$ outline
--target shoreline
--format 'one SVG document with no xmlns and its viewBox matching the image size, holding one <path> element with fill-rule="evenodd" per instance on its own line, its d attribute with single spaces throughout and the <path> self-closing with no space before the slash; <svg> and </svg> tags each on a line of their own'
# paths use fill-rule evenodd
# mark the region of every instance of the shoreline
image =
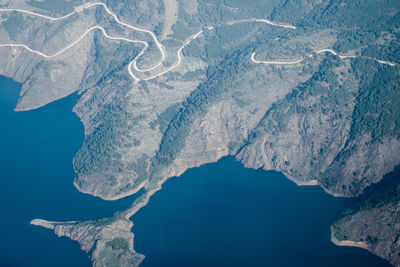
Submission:
<svg viewBox="0 0 400 267">
<path fill-rule="evenodd" d="M 130 231 L 134 234 L 132 230 L 134 224 L 132 217 L 140 210 L 147 205 L 154 194 L 161 190 L 164 183 L 169 179 L 174 178 L 178 178 L 183 174 L 190 169 L 200 167 L 207 164 L 215 163 L 230 155 L 226 155 L 213 161 L 203 163 L 197 166 L 192 167 L 178 173 L 173 170 L 163 178 L 157 182 L 157 186 L 143 194 L 143 198 L 140 196 L 133 202 L 131 207 L 127 209 L 122 217 L 132 223 Z M 332 225 L 330 228 L 331 232 L 331 242 L 337 246 L 345 246 L 362 248 L 368 250 L 368 245 L 363 242 L 357 242 L 345 240 L 346 241 L 341 241 L 336 238 L 334 232 Z M 138 187 L 133 190 L 112 198 L 106 198 L 86 192 L 79 188 L 74 181 L 74 186 L 82 193 L 102 198 L 102 199 L 111 201 L 121 199 L 132 195 L 136 193 L 148 184 L 147 181 L 142 182 Z M 327 191 L 317 180 L 299 181 L 291 177 L 283 171 L 280 171 L 286 178 L 293 182 L 298 186 L 320 186 L 326 193 L 335 197 L 344 197 L 335 195 Z M 43 227 L 54 231 L 55 225 L 53 224 L 61 224 L 76 223 L 79 221 L 68 221 L 64 222 L 48 221 L 40 219 L 35 219 L 30 222 L 30 224 Z M 132 252 L 137 253 L 134 248 L 134 243 L 135 234 L 133 237 L 129 239 L 129 250 Z M 138 253 L 141 256 L 138 265 L 142 264 L 146 256 Z M 248 168 L 241 162 L 234 157 L 244 168 Z"/>
<path fill-rule="evenodd" d="M 162 185 L 169 179 L 175 177 L 180 177 L 176 175 L 168 176 L 170 175 L 167 175 L 157 183 L 157 187 L 155 188 L 150 191 L 146 192 L 145 197 L 145 199 L 141 202 L 136 205 L 138 206 L 133 206 L 131 211 L 130 212 L 128 208 L 127 214 L 124 217 L 128 220 L 138 212 L 139 210 L 147 205 L 150 199 L 154 194 L 162 189 Z"/>
<path fill-rule="evenodd" d="M 228 156 L 230 155 L 226 155 L 224 156 L 212 161 L 202 163 L 200 165 L 185 169 L 185 170 L 178 173 L 174 172 L 176 171 L 170 171 L 172 172 L 167 175 L 165 175 L 162 179 L 157 182 L 157 186 L 151 190 L 147 192 L 146 193 L 145 198 L 142 202 L 137 204 L 137 206 L 134 206 L 127 210 L 127 212 L 125 216 L 124 216 L 128 221 L 133 216 L 142 208 L 147 205 L 150 199 L 154 194 L 162 189 L 162 185 L 169 179 L 174 178 L 178 178 L 184 174 L 184 173 L 190 169 L 197 168 L 202 166 L 206 164 L 216 163 L 217 162 L 223 158 Z"/>
<path fill-rule="evenodd" d="M 338 240 L 335 235 L 335 233 L 333 229 L 333 226 L 330 227 L 331 233 L 331 242 L 337 246 L 342 246 L 355 247 L 362 248 L 368 250 L 368 246 L 366 243 L 362 242 L 357 242 L 348 240 L 342 241 Z"/>
<path fill-rule="evenodd" d="M 122 199 L 133 195 L 139 191 L 144 187 L 146 186 L 147 182 L 148 181 L 144 181 L 140 184 L 134 189 L 132 190 L 113 197 L 107 197 L 84 190 L 77 185 L 76 181 L 74 181 L 73 184 L 77 190 L 81 193 L 93 196 L 94 197 L 98 197 L 106 201 L 114 201 Z"/>
<path fill-rule="evenodd" d="M 294 178 L 290 176 L 290 175 L 283 171 L 276 171 L 280 173 L 281 173 L 288 179 L 293 182 L 298 186 L 318 186 L 324 190 L 324 192 L 333 197 L 338 198 L 350 198 L 352 197 L 341 194 L 335 193 L 331 191 L 326 188 L 321 184 L 320 184 L 318 180 L 301 181 Z M 262 169 L 265 171 L 270 171 L 268 170 Z"/>
<path fill-rule="evenodd" d="M 150 199 L 154 194 L 162 189 L 162 185 L 170 178 L 178 178 L 182 175 L 187 171 L 191 169 L 200 167 L 204 165 L 209 164 L 215 163 L 222 159 L 226 157 L 232 156 L 236 160 L 245 168 L 249 168 L 244 164 L 233 155 L 225 155 L 215 160 L 203 163 L 197 166 L 194 166 L 178 173 L 173 171 L 157 182 L 157 187 L 156 187 L 150 191 L 146 192 L 146 196 L 142 203 L 138 203 L 138 206 L 132 207 L 132 211 L 128 211 L 128 212 L 125 216 L 128 220 L 143 207 L 146 206 Z M 322 188 L 324 192 L 331 196 L 335 197 L 348 198 L 348 197 L 340 194 L 334 193 L 328 190 L 315 179 L 306 181 L 301 181 L 296 179 L 292 177 L 284 171 L 277 171 L 284 175 L 287 179 L 295 183 L 298 187 L 307 186 L 305 187 L 314 186 L 318 186 Z M 142 188 L 141 186 L 136 192 L 132 193 L 131 192 L 108 199 L 101 196 L 97 196 L 106 200 L 117 200 L 134 194 Z M 80 189 L 77 189 L 81 192 L 93 195 L 90 193 L 81 191 Z M 272 170 L 267 170 L 263 169 L 263 171 L 274 171 Z M 143 182 L 144 186 L 149 183 Z M 250 168 L 251 169 L 256 169 L 254 168 Z"/>
<path fill-rule="evenodd" d="M 36 106 L 26 107 L 19 107 L 19 101 L 21 96 L 20 95 L 16 106 L 14 109 L 15 112 L 27 112 L 37 110 L 46 106 L 50 104 L 59 100 L 64 99 L 70 96 L 75 93 L 78 93 L 79 96 L 78 90 L 74 90 L 74 91 L 66 93 L 60 96 L 57 96 L 53 98 L 50 98 L 46 99 L 47 103 L 35 105 Z M 13 79 L 15 82 L 14 77 L 12 77 L 9 78 Z M 20 83 L 21 85 L 23 84 L 21 83 Z"/>
<path fill-rule="evenodd" d="M 193 168 L 188 168 L 180 173 L 177 173 L 173 171 L 162 179 L 158 181 L 157 186 L 153 189 L 145 193 L 145 198 L 135 206 L 132 207 L 130 211 L 128 210 L 124 217 L 126 219 L 133 223 L 132 218 L 139 210 L 146 206 L 149 202 L 151 197 L 156 193 L 162 189 L 162 185 L 169 179 L 174 178 L 178 178 L 188 170 Z M 346 198 L 346 196 L 341 195 L 330 192 L 319 183 L 318 180 L 299 181 L 291 177 L 284 172 L 280 171 L 286 178 L 295 183 L 298 187 L 305 186 L 318 186 L 322 188 L 326 194 L 330 195 L 334 197 L 341 197 Z M 368 251 L 368 245 L 363 242 L 358 242 L 347 240 L 341 241 L 336 238 L 334 233 L 333 226 L 330 227 L 331 233 L 331 242 L 337 246 L 346 247 L 355 247 L 364 249 Z M 204 163 L 197 166 L 192 167 L 197 168 L 202 166 L 206 164 L 215 163 L 229 155 L 220 158 L 214 161 Z M 134 249 L 134 236 L 130 241 L 130 248 Z M 141 264 L 145 258 L 144 254 L 139 263 L 139 265 Z M 245 169 L 246 167 L 243 163 L 239 161 Z"/>
<path fill-rule="evenodd" d="M 317 180 L 302 181 L 298 181 L 293 179 L 293 180 L 290 178 L 285 174 L 284 174 L 289 180 L 293 181 L 296 185 L 301 187 L 302 186 L 321 186 Z"/>
<path fill-rule="evenodd" d="M 54 224 L 64 224 L 73 223 L 77 223 L 77 221 L 67 221 L 63 222 L 49 221 L 41 219 L 34 219 L 29 223 L 32 225 L 39 226 L 43 227 L 47 229 L 54 230 L 55 227 Z"/>
</svg>

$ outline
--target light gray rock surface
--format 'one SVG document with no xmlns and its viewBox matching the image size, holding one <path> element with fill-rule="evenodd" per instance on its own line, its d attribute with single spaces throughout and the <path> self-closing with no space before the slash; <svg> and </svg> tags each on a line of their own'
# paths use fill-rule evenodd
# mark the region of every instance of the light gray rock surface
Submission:
<svg viewBox="0 0 400 267">
<path fill-rule="evenodd" d="M 81 96 L 73 110 L 84 124 L 85 140 L 74 160 L 75 185 L 80 191 L 110 200 L 122 198 L 145 188 L 145 196 L 120 217 L 95 221 L 54 225 L 55 232 L 79 241 L 84 250 L 91 251 L 94 266 L 108 266 L 117 258 L 121 260 L 118 264 L 138 264 L 143 258 L 132 249 L 116 251 L 105 245 L 116 238 L 132 240 L 131 225 L 127 218 L 143 206 L 166 179 L 183 173 L 188 169 L 232 155 L 248 167 L 280 171 L 298 184 L 318 184 L 334 196 L 356 197 L 400 163 L 399 119 L 398 48 L 399 5 L 397 1 L 377 2 L 366 1 L 358 5 L 351 1 L 254 1 L 250 4 L 242 2 L 179 0 L 176 17 L 164 13 L 173 1 L 144 0 L 132 1 L 104 1 L 109 11 L 101 5 L 86 8 L 62 20 L 53 21 L 27 13 L 0 11 L 0 73 L 22 83 L 22 88 L 16 110 L 21 111 L 38 108 L 77 91 Z M 85 3 L 79 0 L 65 1 L 19 1 L 0 0 L 0 8 L 22 9 L 53 17 L 60 17 L 79 9 Z M 370 249 L 375 253 L 392 261 L 393 239 L 387 239 L 385 251 Z M 76 45 L 54 57 L 46 58 L 22 47 L 4 47 L 4 45 L 22 44 L 51 57 L 77 41 Z M 169 34 L 162 35 L 166 18 Z M 400 233 L 396 227 L 391 227 L 393 235 Z M 381 218 L 375 218 L 376 226 L 382 223 Z M 258 62 L 251 60 L 253 52 Z M 350 229 L 357 224 L 345 224 Z M 92 27 L 97 27 L 83 36 Z"/>
</svg>

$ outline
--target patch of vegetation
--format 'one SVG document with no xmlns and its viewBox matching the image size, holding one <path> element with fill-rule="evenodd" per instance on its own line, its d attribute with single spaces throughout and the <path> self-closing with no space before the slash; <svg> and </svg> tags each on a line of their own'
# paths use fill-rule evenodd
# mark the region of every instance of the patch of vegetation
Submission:
<svg viewBox="0 0 400 267">
<path fill-rule="evenodd" d="M 337 37 L 338 40 L 333 47 L 336 51 L 340 51 L 341 53 L 345 53 L 352 50 L 356 50 L 360 48 L 360 46 L 364 46 L 370 44 L 371 40 L 372 40 L 376 37 L 374 33 L 367 31 L 369 32 L 364 32 L 357 29 L 350 29 L 348 30 L 344 30 L 340 32 L 339 33 Z"/>
<path fill-rule="evenodd" d="M 128 83 L 130 77 L 124 77 L 118 74 L 117 73 L 128 66 L 131 61 L 136 57 L 141 49 L 141 46 L 135 46 L 131 44 L 125 42 L 121 42 L 118 44 L 110 44 L 100 31 L 96 31 L 94 37 L 94 41 L 93 48 L 95 55 L 95 60 L 94 65 L 96 68 L 93 75 L 89 77 L 92 84 L 97 84 L 99 85 L 106 81 L 115 78 L 120 78 Z"/>
<path fill-rule="evenodd" d="M 362 55 L 367 57 L 399 63 L 400 61 L 400 44 L 398 40 L 400 40 L 400 34 L 397 34 L 393 37 L 396 39 L 391 41 L 387 40 L 384 44 L 375 44 L 369 45 L 362 51 Z"/>
<path fill-rule="evenodd" d="M 399 4 L 397 0 L 345 0 L 335 1 L 301 0 L 286 0 L 279 7 L 275 8 L 271 16 L 272 20 L 289 22 L 298 26 L 300 31 L 305 31 L 323 29 L 330 29 L 338 31 L 338 38 L 334 48 L 343 53 L 353 49 L 357 49 L 375 44 L 382 32 L 388 32 L 393 34 L 398 33 L 400 26 Z"/>
<path fill-rule="evenodd" d="M 388 203 L 400 201 L 400 165 L 395 167 L 394 171 L 384 176 L 382 180 L 379 183 L 371 185 L 365 189 L 363 194 L 355 200 L 356 202 L 353 207 L 345 211 L 344 214 L 345 215 L 353 214 L 362 211 L 380 207 Z"/>
<path fill-rule="evenodd" d="M 122 156 L 114 149 L 123 143 L 123 137 L 129 134 L 128 120 L 133 118 L 122 110 L 121 106 L 115 104 L 110 104 L 103 107 L 99 117 L 102 121 L 90 135 L 85 138 L 85 140 L 75 158 L 74 165 L 76 173 L 80 176 L 90 175 L 97 172 L 104 173 L 112 172 L 120 168 L 124 168 L 124 164 L 120 160 Z M 112 101 L 115 103 L 119 101 Z"/>
<path fill-rule="evenodd" d="M 168 126 L 170 122 L 177 112 L 179 112 L 179 111 L 181 107 L 181 103 L 176 103 L 176 104 L 169 106 L 165 111 L 158 115 L 157 119 L 149 125 L 153 130 L 158 125 L 161 132 L 164 133 L 168 127 Z"/>
<path fill-rule="evenodd" d="M 352 93 L 345 89 L 346 85 L 339 85 L 338 80 L 338 75 L 333 71 L 344 63 L 333 55 L 326 55 L 318 68 L 313 70 L 314 73 L 311 78 L 297 87 L 282 100 L 275 103 L 272 106 L 266 113 L 263 120 L 264 131 L 267 131 L 275 135 L 279 135 L 280 132 L 285 131 L 290 118 L 294 114 L 305 115 L 305 114 L 318 112 L 323 114 L 334 113 L 336 108 L 343 106 L 345 101 Z M 319 96 L 319 101 L 317 101 L 311 105 L 306 105 L 310 97 L 315 97 Z M 337 111 L 339 117 L 341 112 Z M 253 136 L 252 138 L 257 138 L 257 136 Z"/>
<path fill-rule="evenodd" d="M 135 171 L 139 177 L 143 179 L 147 177 L 148 177 L 148 167 L 149 157 L 145 154 L 143 154 L 142 157 L 137 160 L 137 162 L 132 162 L 128 163 L 126 167 L 127 169 Z"/>
<path fill-rule="evenodd" d="M 112 240 L 107 242 L 106 245 L 107 247 L 111 247 L 114 250 L 128 250 L 129 248 L 129 244 L 127 240 L 123 238 L 116 238 Z"/>
<path fill-rule="evenodd" d="M 140 25 L 148 27 L 158 28 L 159 23 L 163 20 L 164 9 L 161 1 L 147 0 L 134 0 L 136 1 L 128 0 L 107 0 L 103 2 L 105 2 L 108 7 L 111 7 L 112 12 L 117 12 L 119 17 L 124 21 L 129 22 L 133 25 Z"/>
<path fill-rule="evenodd" d="M 125 91 L 130 90 L 131 79 L 118 67 L 100 80 L 100 84 L 96 87 L 98 91 L 93 96 L 85 105 L 93 105 L 99 102 L 97 98 L 103 98 L 105 92 L 101 91 L 103 87 L 110 91 L 110 81 L 118 81 L 119 87 L 118 86 L 119 94 L 116 94 L 110 102 L 101 107 L 95 117 L 91 118 L 93 124 L 95 128 L 85 139 L 80 149 L 74 159 L 74 167 L 75 171 L 79 177 L 98 175 L 106 177 L 111 186 L 118 184 L 115 176 L 124 172 L 128 168 L 122 160 L 121 148 L 128 148 L 131 146 L 139 145 L 137 139 L 136 141 L 129 135 L 133 127 L 138 124 L 144 117 L 135 115 L 126 111 L 126 106 L 130 104 L 127 98 L 124 97 Z M 139 178 L 146 179 L 146 176 Z"/>
<path fill-rule="evenodd" d="M 274 0 L 266 1 L 250 0 L 246 1 L 234 0 L 217 1 L 213 0 L 206 0 L 204 1 L 200 1 L 198 9 L 199 13 L 203 15 L 200 19 L 205 25 L 212 23 L 215 25 L 232 20 L 238 19 L 243 18 L 265 18 L 273 11 L 275 7 L 279 6 L 284 0 Z M 241 16 L 238 18 L 238 12 Z"/>
<path fill-rule="evenodd" d="M 74 11 L 74 6 L 77 6 L 83 3 L 79 0 L 64 1 L 66 0 L 43 0 L 39 1 L 35 0 L 30 0 L 27 4 L 37 8 L 49 11 L 49 13 L 53 14 L 55 13 L 65 15 L 69 13 Z"/>
<path fill-rule="evenodd" d="M 109 248 L 101 251 L 99 255 L 99 261 L 106 266 L 114 267 L 118 267 L 121 266 L 121 252 L 117 250 L 111 250 L 111 248 Z"/>
<path fill-rule="evenodd" d="M 158 152 L 153 160 L 153 167 L 170 165 L 184 146 L 186 137 L 195 118 L 206 113 L 208 106 L 215 102 L 223 93 L 230 89 L 234 81 L 234 77 L 250 68 L 249 57 L 249 52 L 251 49 L 247 48 L 241 49 L 228 56 L 222 61 L 215 65 L 211 66 L 207 69 L 207 80 L 198 86 L 181 105 L 179 109 L 171 120 L 165 132 Z"/>
<path fill-rule="evenodd" d="M 19 33 L 21 30 L 24 24 L 24 17 L 21 13 L 17 12 L 12 12 L 1 24 L 7 32 L 9 34 L 10 38 L 12 41 L 16 41 Z"/>
<path fill-rule="evenodd" d="M 378 242 L 378 238 L 374 237 L 372 237 L 368 235 L 366 238 L 366 242 L 369 244 L 376 244 Z"/>
<path fill-rule="evenodd" d="M 359 89 L 359 93 L 353 115 L 353 122 L 351 130 L 351 139 L 364 134 L 369 133 L 375 141 L 381 140 L 383 137 L 388 136 L 400 137 L 400 105 L 397 103 L 400 98 L 400 77 L 399 68 L 377 63 L 372 60 L 359 58 L 353 61 L 352 67 L 360 84 Z"/>
</svg>

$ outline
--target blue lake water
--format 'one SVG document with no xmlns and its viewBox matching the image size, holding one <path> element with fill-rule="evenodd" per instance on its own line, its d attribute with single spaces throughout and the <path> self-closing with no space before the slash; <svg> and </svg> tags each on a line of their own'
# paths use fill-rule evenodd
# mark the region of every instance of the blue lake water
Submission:
<svg viewBox="0 0 400 267">
<path fill-rule="evenodd" d="M 20 85 L 7 78 L 0 77 L 0 214 L 0 266 L 90 266 L 90 261 L 87 254 L 80 250 L 78 243 L 66 238 L 58 238 L 52 231 L 28 224 L 32 219 L 39 218 L 58 221 L 71 220 L 86 220 L 111 216 L 115 212 L 127 208 L 133 201 L 133 197 L 113 202 L 105 201 L 101 199 L 80 193 L 73 185 L 74 173 L 72 165 L 72 159 L 83 141 L 83 126 L 78 117 L 71 111 L 77 99 L 75 95 L 48 105 L 37 110 L 25 112 L 14 112 L 20 89 Z"/>
<path fill-rule="evenodd" d="M 387 266 L 386 262 L 361 249 L 335 246 L 331 243 L 329 226 L 349 203 L 342 199 L 334 199 L 318 188 L 297 187 L 280 174 L 246 169 L 231 158 L 226 158 L 217 163 L 190 170 L 181 177 L 168 180 L 161 191 L 154 195 L 147 206 L 134 215 L 135 249 L 147 256 L 142 266 L 266 266 Z M 79 244 L 66 238 L 58 238 L 52 231 L 28 224 L 33 218 L 40 218 L 57 221 L 94 219 L 111 216 L 115 211 L 126 209 L 133 201 L 135 196 L 113 202 L 109 202 L 78 192 L 72 183 L 74 176 L 71 160 L 83 141 L 83 127 L 78 118 L 71 111 L 78 97 L 72 96 L 33 111 L 19 113 L 13 111 L 17 101 L 20 85 L 4 77 L 0 77 L 0 230 L 0 266 L 90 266 L 88 255 L 79 249 Z"/>
<path fill-rule="evenodd" d="M 330 226 L 345 208 L 350 204 L 348 200 L 331 197 L 318 187 L 299 187 L 279 173 L 247 169 L 232 158 L 225 158 L 216 163 L 207 165 L 188 171 L 179 178 L 172 178 L 163 185 L 163 189 L 154 195 L 147 205 L 134 216 L 135 250 L 146 255 L 142 266 L 350 266 L 390 266 L 387 262 L 360 248 L 346 247 L 338 247 L 330 242 Z"/>
</svg>

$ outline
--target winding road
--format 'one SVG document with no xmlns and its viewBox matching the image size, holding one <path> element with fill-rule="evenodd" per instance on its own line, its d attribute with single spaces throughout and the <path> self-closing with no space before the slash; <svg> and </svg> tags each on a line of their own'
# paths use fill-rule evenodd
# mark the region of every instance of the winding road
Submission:
<svg viewBox="0 0 400 267">
<path fill-rule="evenodd" d="M 140 40 L 135 40 L 123 37 L 113 36 L 109 35 L 103 27 L 98 25 L 90 28 L 75 41 L 58 52 L 52 55 L 48 55 L 40 51 L 31 48 L 24 44 L 16 44 L 10 43 L 4 44 L 0 44 L 0 47 L 18 47 L 23 48 L 33 53 L 48 59 L 56 57 L 73 47 L 77 44 L 91 32 L 95 30 L 100 30 L 106 38 L 113 40 L 125 41 L 131 43 L 139 43 L 145 46 L 140 52 L 128 65 L 128 74 L 137 82 L 141 80 L 147 81 L 158 77 L 171 71 L 180 65 L 182 61 L 182 50 L 193 40 L 199 37 L 204 32 L 202 30 L 193 35 L 183 42 L 183 44 L 177 51 L 177 62 L 170 67 L 154 75 L 141 79 L 136 76 L 133 72 L 132 69 L 137 72 L 142 73 L 153 71 L 162 65 L 165 60 L 166 56 L 164 48 L 154 33 L 148 30 L 136 27 L 121 21 L 116 14 L 111 11 L 104 3 L 98 2 L 93 3 L 89 3 L 76 7 L 74 11 L 66 15 L 59 17 L 52 17 L 27 10 L 10 8 L 0 8 L 0 12 L 18 12 L 52 21 L 58 21 L 66 19 L 86 9 L 101 6 L 109 14 L 110 14 L 117 23 L 130 29 L 150 34 L 161 54 L 161 58 L 159 62 L 150 68 L 144 69 L 140 69 L 137 65 L 137 61 L 145 52 L 149 46 L 147 42 Z M 238 21 L 228 22 L 227 25 L 231 25 L 239 23 L 250 22 L 259 22 L 268 24 L 272 26 L 294 29 L 297 27 L 290 25 L 277 23 L 264 19 L 248 19 Z M 216 28 L 214 26 L 210 26 L 205 29 L 208 30 L 212 30 Z"/>
<path fill-rule="evenodd" d="M 376 61 L 379 63 L 388 65 L 392 66 L 396 66 L 396 63 L 386 61 L 368 57 L 363 56 L 343 55 L 338 54 L 337 52 L 331 49 L 322 49 L 314 53 L 318 54 L 325 53 L 330 53 L 334 55 L 339 57 L 341 59 L 353 58 L 362 57 L 371 59 Z M 307 57 L 293 61 L 263 61 L 255 59 L 255 52 L 253 52 L 251 56 L 251 61 L 256 64 L 275 65 L 294 65 L 303 62 L 306 58 Z M 312 53 L 306 56 L 308 57 L 312 57 Z"/>
<path fill-rule="evenodd" d="M 133 64 L 135 70 L 139 72 L 147 72 L 155 69 L 161 65 L 165 59 L 166 56 L 162 44 L 158 40 L 154 33 L 148 30 L 139 28 L 120 21 L 117 15 L 112 12 L 104 3 L 97 2 L 95 3 L 88 3 L 76 8 L 75 7 L 75 11 L 61 17 L 52 17 L 40 14 L 35 12 L 19 9 L 14 9 L 0 8 L 0 12 L 18 12 L 42 18 L 52 21 L 60 21 L 72 16 L 77 13 L 90 8 L 100 6 L 104 8 L 107 13 L 111 15 L 116 22 L 121 25 L 136 31 L 138 31 L 150 34 L 157 46 L 161 53 L 161 59 L 159 63 L 152 67 L 148 69 L 139 69 L 136 64 L 137 59 L 142 56 L 149 46 L 147 42 L 139 40 L 135 40 L 122 37 L 116 37 L 108 35 L 104 28 L 101 26 L 94 26 L 89 29 L 75 41 L 71 44 L 64 48 L 60 51 L 52 55 L 47 55 L 39 51 L 32 49 L 26 45 L 22 44 L 1 44 L 0 47 L 21 47 L 26 49 L 31 52 L 43 57 L 47 59 L 53 58 L 61 54 L 74 46 L 80 42 L 86 35 L 92 31 L 97 29 L 101 31 L 105 37 L 109 39 L 114 40 L 126 41 L 132 43 L 140 43 L 144 45 L 144 47 L 141 51 L 131 62 L 128 67 L 128 71 L 131 77 L 136 81 L 141 81 L 133 73 L 131 69 Z"/>
<path fill-rule="evenodd" d="M 142 40 L 136 40 L 123 37 L 113 36 L 109 35 L 103 27 L 98 25 L 90 28 L 76 40 L 55 54 L 49 55 L 39 51 L 35 50 L 24 44 L 16 44 L 10 43 L 4 44 L 0 44 L 0 47 L 16 47 L 23 48 L 33 53 L 48 59 L 56 57 L 73 47 L 77 44 L 91 32 L 95 30 L 100 30 L 105 37 L 111 40 L 125 41 L 131 43 L 138 43 L 144 46 L 140 53 L 128 64 L 128 74 L 137 82 L 142 81 L 147 81 L 156 78 L 173 70 L 181 64 L 182 60 L 182 50 L 191 43 L 191 41 L 199 37 L 205 31 L 202 30 L 189 37 L 177 51 L 177 61 L 170 67 L 156 74 L 141 79 L 134 74 L 132 69 L 139 73 L 144 73 L 152 71 L 160 67 L 166 59 L 165 51 L 163 46 L 152 31 L 136 27 L 121 21 L 116 14 L 111 11 L 104 3 L 98 2 L 88 3 L 75 8 L 73 12 L 61 17 L 51 17 L 34 12 L 20 9 L 16 9 L 0 8 L 0 12 L 18 12 L 52 21 L 58 21 L 66 19 L 86 9 L 101 6 L 119 24 L 130 29 L 148 34 L 152 37 L 161 55 L 160 61 L 152 67 L 145 69 L 140 69 L 137 65 L 137 61 L 145 52 L 149 48 L 149 44 Z M 231 25 L 239 23 L 252 22 L 265 23 L 272 26 L 285 28 L 294 30 L 298 29 L 295 26 L 288 24 L 273 22 L 266 19 L 248 19 L 244 20 L 232 21 L 225 24 L 227 25 Z M 275 65 L 291 65 L 298 64 L 304 61 L 306 57 L 304 58 L 292 61 L 263 61 L 255 59 L 255 51 L 251 56 L 251 61 L 256 64 Z M 344 55 L 340 55 L 335 51 L 331 49 L 322 49 L 314 53 L 330 53 L 343 59 L 350 58 L 356 58 L 356 56 Z M 395 63 L 377 59 L 373 59 L 382 64 L 393 66 L 397 65 Z M 221 24 L 216 26 L 209 26 L 204 30 L 213 30 Z M 310 58 L 312 55 L 308 55 Z"/>
</svg>

